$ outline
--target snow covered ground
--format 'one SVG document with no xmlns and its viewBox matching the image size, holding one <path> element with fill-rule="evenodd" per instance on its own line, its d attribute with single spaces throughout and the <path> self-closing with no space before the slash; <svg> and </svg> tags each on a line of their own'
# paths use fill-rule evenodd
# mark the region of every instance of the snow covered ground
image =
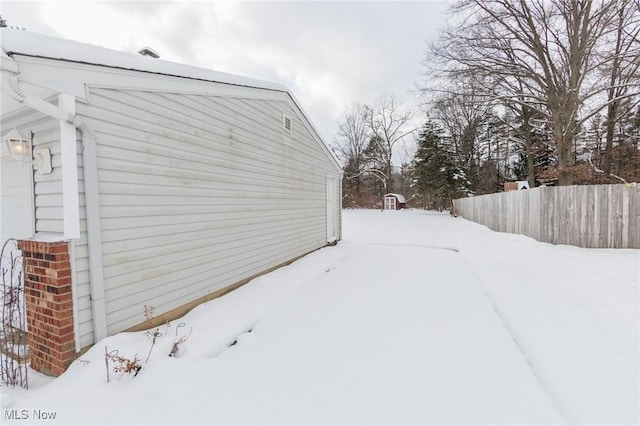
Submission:
<svg viewBox="0 0 640 426">
<path fill-rule="evenodd" d="M 55 381 L 31 372 L 31 391 L 2 388 L 2 424 L 584 424 L 639 424 L 639 312 L 640 250 L 594 250 L 540 243 L 523 236 L 495 233 L 482 226 L 443 214 L 420 211 L 387 212 L 346 210 L 343 217 L 343 241 L 260 278 L 223 297 L 200 306 L 165 328 L 144 365 L 152 341 L 143 333 L 122 333 L 100 342 Z M 142 358 L 143 367 L 137 377 L 111 375 L 111 383 L 106 383 L 104 345 L 124 356 Z M 193 330 L 176 357 L 168 357 L 176 337 Z M 46 420 L 36 418 L 48 412 Z"/>
</svg>

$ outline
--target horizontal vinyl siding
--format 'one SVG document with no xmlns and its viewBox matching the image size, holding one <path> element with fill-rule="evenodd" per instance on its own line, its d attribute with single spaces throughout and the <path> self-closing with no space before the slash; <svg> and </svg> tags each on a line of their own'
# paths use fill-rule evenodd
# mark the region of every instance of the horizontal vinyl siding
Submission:
<svg viewBox="0 0 640 426">
<path fill-rule="evenodd" d="M 77 151 L 78 176 L 80 230 L 81 232 L 79 240 L 75 241 L 75 268 L 76 290 L 75 300 L 78 316 L 77 320 L 80 348 L 87 347 L 93 343 L 93 328 L 91 298 L 90 275 L 90 268 L 88 248 L 84 185 L 83 150 L 80 132 L 77 132 Z"/>
<path fill-rule="evenodd" d="M 58 121 L 45 116 L 38 112 L 31 111 L 21 115 L 15 123 L 16 127 L 25 136 L 32 132 L 32 141 L 33 147 L 45 147 L 50 150 L 52 157 L 52 173 L 48 174 L 34 173 L 35 233 L 63 234 L 62 192 L 60 142 Z"/>
<path fill-rule="evenodd" d="M 288 95 L 274 92 L 272 100 L 263 100 L 100 89 L 91 92 L 91 104 L 78 106 L 78 111 L 96 129 L 102 241 L 108 332 L 114 333 L 143 322 L 143 305 L 153 305 L 158 315 L 320 247 L 326 244 L 326 176 L 339 177 L 339 173 L 298 116 Z M 290 135 L 282 131 L 282 113 L 292 118 L 293 129 Z"/>
</svg>

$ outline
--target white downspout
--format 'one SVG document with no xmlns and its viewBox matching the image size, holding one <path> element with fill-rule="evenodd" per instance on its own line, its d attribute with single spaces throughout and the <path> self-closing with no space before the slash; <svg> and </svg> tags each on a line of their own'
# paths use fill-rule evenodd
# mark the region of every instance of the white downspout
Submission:
<svg viewBox="0 0 640 426">
<path fill-rule="evenodd" d="M 102 246 L 98 191 L 97 163 L 95 134 L 92 128 L 83 120 L 76 118 L 73 124 L 80 130 L 82 136 L 85 203 L 87 227 L 88 248 L 90 268 L 90 280 L 94 344 L 107 336 L 106 309 L 104 294 L 104 282 L 102 256 Z"/>
<path fill-rule="evenodd" d="M 98 202 L 97 165 L 95 145 L 95 134 L 88 124 L 77 118 L 76 115 L 25 92 L 21 89 L 18 78 L 19 71 L 18 64 L 4 53 L 0 52 L 1 57 L 0 68 L 4 75 L 8 73 L 8 84 L 1 84 L 2 89 L 17 101 L 61 122 L 61 133 L 71 124 L 80 131 L 82 135 L 85 194 L 85 202 L 87 217 L 87 227 L 90 273 L 91 298 L 92 302 L 92 318 L 95 343 L 107 336 L 106 313 L 104 294 L 104 287 L 100 227 L 100 219 Z M 61 94 L 60 100 L 65 105 L 70 99 Z M 77 143 L 74 135 L 73 144 Z M 77 203 L 75 208 L 79 208 Z"/>
</svg>

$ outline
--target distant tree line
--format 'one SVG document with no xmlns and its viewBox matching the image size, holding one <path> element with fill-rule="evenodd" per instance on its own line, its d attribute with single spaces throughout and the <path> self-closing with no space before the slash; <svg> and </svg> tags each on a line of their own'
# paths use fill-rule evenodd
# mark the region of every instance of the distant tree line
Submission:
<svg viewBox="0 0 640 426">
<path fill-rule="evenodd" d="M 448 208 L 451 198 L 501 191 L 505 181 L 526 180 L 530 186 L 640 182 L 640 0 L 460 0 L 450 6 L 450 23 L 441 29 L 439 37 L 429 45 L 423 63 L 426 76 L 420 89 L 427 118 L 422 128 L 414 132 L 405 128 L 411 114 L 397 108 L 380 108 L 391 97 L 372 107 L 354 104 L 341 119 L 337 145 L 345 163 L 344 206 L 370 206 L 380 202 L 381 193 L 397 189 L 418 205 L 433 208 Z M 395 148 L 407 137 L 416 138 L 417 152 L 399 159 Z M 362 133 L 351 132 L 347 117 L 362 117 L 361 124 Z M 360 138 L 359 150 L 343 150 L 358 134 Z"/>
<path fill-rule="evenodd" d="M 413 138 L 414 129 L 409 126 L 415 113 L 405 108 L 394 96 L 386 94 L 379 96 L 373 105 L 353 103 L 345 111 L 339 121 L 335 147 L 338 154 L 342 159 L 344 168 L 343 189 L 343 207 L 379 207 L 384 194 L 395 191 L 407 193 L 411 183 L 410 168 L 411 156 L 405 151 L 405 138 Z"/>
</svg>

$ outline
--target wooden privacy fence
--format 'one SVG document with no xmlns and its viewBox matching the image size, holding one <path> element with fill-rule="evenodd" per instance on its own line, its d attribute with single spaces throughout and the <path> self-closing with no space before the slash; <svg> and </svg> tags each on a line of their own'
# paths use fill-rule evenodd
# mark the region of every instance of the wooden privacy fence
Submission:
<svg viewBox="0 0 640 426">
<path fill-rule="evenodd" d="M 454 200 L 454 207 L 459 215 L 467 219 L 487 226 L 495 231 L 523 234 L 540 241 L 556 244 L 567 244 L 590 248 L 640 248 L 640 185 L 628 185 L 620 184 L 556 187 L 546 187 L 492 194 Z"/>
</svg>

